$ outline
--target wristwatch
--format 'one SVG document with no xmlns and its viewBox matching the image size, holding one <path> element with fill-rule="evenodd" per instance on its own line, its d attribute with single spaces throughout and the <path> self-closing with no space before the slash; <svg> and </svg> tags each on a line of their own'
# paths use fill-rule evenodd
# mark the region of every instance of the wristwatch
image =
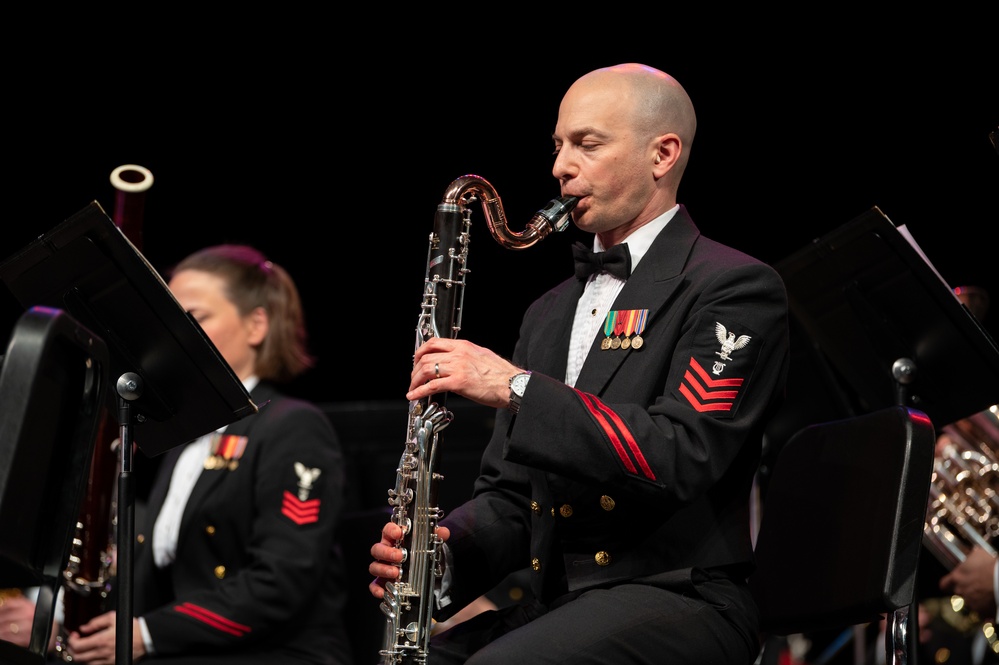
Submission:
<svg viewBox="0 0 999 665">
<path fill-rule="evenodd" d="M 510 399 L 509 410 L 515 414 L 519 412 L 521 401 L 531 376 L 531 372 L 527 371 L 512 376 L 509 381 L 510 393 Z"/>
</svg>

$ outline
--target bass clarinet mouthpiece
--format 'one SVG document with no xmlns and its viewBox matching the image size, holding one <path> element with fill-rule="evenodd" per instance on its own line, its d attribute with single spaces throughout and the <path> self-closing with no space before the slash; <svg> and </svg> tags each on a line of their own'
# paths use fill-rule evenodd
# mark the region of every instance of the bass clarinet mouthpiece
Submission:
<svg viewBox="0 0 999 665">
<path fill-rule="evenodd" d="M 578 198 L 573 196 L 566 196 L 553 199 L 543 208 L 534 215 L 531 221 L 531 225 L 538 224 L 548 224 L 555 232 L 562 232 L 567 227 L 571 220 L 570 214 L 578 202 Z"/>
</svg>

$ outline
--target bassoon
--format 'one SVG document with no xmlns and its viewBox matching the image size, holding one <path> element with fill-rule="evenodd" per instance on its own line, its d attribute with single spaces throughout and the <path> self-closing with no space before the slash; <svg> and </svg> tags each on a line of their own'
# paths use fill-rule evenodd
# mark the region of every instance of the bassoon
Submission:
<svg viewBox="0 0 999 665">
<path fill-rule="evenodd" d="M 117 522 L 117 476 L 121 466 L 116 451 L 118 443 L 117 395 L 109 390 L 109 398 L 100 418 L 80 515 L 77 522 L 70 554 L 64 574 L 63 593 L 64 618 L 55 648 L 63 661 L 72 662 L 73 658 L 64 647 L 67 636 L 96 616 L 108 610 L 115 570 L 115 529 Z M 153 183 L 153 174 L 144 167 L 131 163 L 114 168 L 109 178 L 116 191 L 112 219 L 123 234 L 137 249 L 142 250 L 142 224 L 146 193 Z"/>
</svg>

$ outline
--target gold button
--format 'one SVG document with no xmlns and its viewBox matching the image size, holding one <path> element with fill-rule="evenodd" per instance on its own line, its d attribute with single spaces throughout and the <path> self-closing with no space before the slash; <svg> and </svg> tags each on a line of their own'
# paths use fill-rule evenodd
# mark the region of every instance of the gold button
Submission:
<svg viewBox="0 0 999 665">
<path fill-rule="evenodd" d="M 539 503 L 535 501 L 531 501 L 531 510 L 536 514 L 540 515 L 541 513 L 541 507 Z"/>
<path fill-rule="evenodd" d="M 137 543 L 141 544 L 145 542 L 145 538 L 144 534 L 137 534 L 136 538 L 137 542 Z"/>
<path fill-rule="evenodd" d="M 572 516 L 573 512 L 571 505 L 567 504 L 563 504 L 559 510 L 562 517 L 567 518 Z"/>
<path fill-rule="evenodd" d="M 539 572 L 541 569 L 541 563 L 539 558 L 533 558 L 531 562 L 531 567 L 534 572 Z"/>
<path fill-rule="evenodd" d="M 553 518 L 555 515 L 555 509 L 553 506 L 551 509 L 551 514 Z"/>
<path fill-rule="evenodd" d="M 220 565 L 215 568 L 214 571 L 216 578 L 221 580 L 225 577 L 226 571 L 225 566 Z"/>
<path fill-rule="evenodd" d="M 594 557 L 596 562 L 599 566 L 606 566 L 610 564 L 611 560 L 611 555 L 604 551 L 598 551 Z"/>
<path fill-rule="evenodd" d="M 208 525 L 205 529 L 206 534 L 209 535 L 214 535 L 216 530 L 214 526 L 210 525 Z"/>
<path fill-rule="evenodd" d="M 610 496 L 604 495 L 600 497 L 600 505 L 602 509 L 606 511 L 610 511 L 614 509 L 616 504 L 614 500 Z"/>
</svg>

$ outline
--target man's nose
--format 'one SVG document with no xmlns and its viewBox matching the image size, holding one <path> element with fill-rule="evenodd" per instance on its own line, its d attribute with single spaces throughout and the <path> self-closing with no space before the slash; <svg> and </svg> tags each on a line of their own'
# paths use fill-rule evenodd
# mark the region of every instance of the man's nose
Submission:
<svg viewBox="0 0 999 665">
<path fill-rule="evenodd" d="M 553 165 L 552 173 L 555 178 L 561 181 L 570 176 L 572 172 L 572 162 L 568 154 L 569 151 L 563 148 L 556 155 Z"/>
</svg>

